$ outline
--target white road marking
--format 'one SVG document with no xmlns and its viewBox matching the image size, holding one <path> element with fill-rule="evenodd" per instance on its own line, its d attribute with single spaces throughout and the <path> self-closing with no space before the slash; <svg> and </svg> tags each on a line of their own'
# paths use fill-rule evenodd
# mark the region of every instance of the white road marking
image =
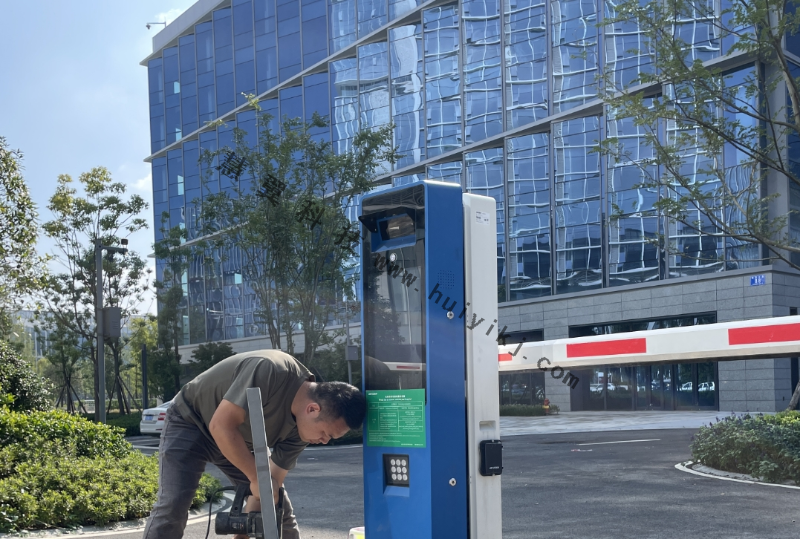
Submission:
<svg viewBox="0 0 800 539">
<path fill-rule="evenodd" d="M 634 440 L 618 441 L 604 442 L 590 443 L 576 444 L 580 446 L 597 445 L 613 444 L 624 443 L 634 443 L 641 442 L 660 441 L 660 439 L 644 439 L 640 440 Z"/>
</svg>

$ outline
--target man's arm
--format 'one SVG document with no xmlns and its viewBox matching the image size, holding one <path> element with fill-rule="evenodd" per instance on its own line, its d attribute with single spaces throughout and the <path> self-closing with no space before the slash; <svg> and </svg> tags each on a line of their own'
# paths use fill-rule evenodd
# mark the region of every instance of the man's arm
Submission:
<svg viewBox="0 0 800 539">
<path fill-rule="evenodd" d="M 245 475 L 251 483 L 251 490 L 255 499 L 259 497 L 258 483 L 256 471 L 255 459 L 246 444 L 238 428 L 244 423 L 246 416 L 245 410 L 239 406 L 223 399 L 212 417 L 209 426 L 209 430 L 217 445 L 225 458 Z M 274 503 L 277 503 L 278 490 L 283 483 L 288 471 L 274 464 L 270 458 L 270 471 L 272 475 Z"/>
</svg>

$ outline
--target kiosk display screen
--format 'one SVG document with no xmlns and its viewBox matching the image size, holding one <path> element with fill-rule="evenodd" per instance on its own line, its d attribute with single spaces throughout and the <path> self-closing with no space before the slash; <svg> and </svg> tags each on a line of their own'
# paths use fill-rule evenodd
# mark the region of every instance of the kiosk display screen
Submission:
<svg viewBox="0 0 800 539">
<path fill-rule="evenodd" d="M 417 188 L 369 198 L 363 202 L 361 221 L 367 229 L 364 245 L 364 322 L 365 390 L 425 389 L 426 383 L 424 312 L 424 252 L 425 246 L 424 223 L 424 189 L 422 185 Z"/>
</svg>

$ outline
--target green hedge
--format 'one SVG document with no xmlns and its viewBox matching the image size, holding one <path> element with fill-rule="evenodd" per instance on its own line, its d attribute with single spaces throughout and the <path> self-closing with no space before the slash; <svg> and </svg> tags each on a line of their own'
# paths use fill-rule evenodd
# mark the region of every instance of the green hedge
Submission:
<svg viewBox="0 0 800 539">
<path fill-rule="evenodd" d="M 0 532 L 11 532 L 25 529 L 84 526 L 146 516 L 155 501 L 158 483 L 158 462 L 155 456 L 145 456 L 135 450 L 124 440 L 121 429 L 98 424 L 61 412 L 36 412 L 28 414 L 14 412 L 0 407 Z M 193 502 L 195 507 L 207 501 L 211 493 L 220 486 L 220 482 L 205 473 Z"/>
<path fill-rule="evenodd" d="M 542 416 L 546 415 L 542 405 L 507 404 L 507 405 L 500 405 L 500 416 Z M 550 414 L 557 413 L 560 411 L 557 405 L 550 404 Z"/>
<path fill-rule="evenodd" d="M 742 417 L 730 416 L 701 428 L 695 436 L 691 445 L 692 454 L 695 461 L 717 469 L 731 472 L 748 474 L 768 482 L 782 482 L 791 481 L 800 486 L 800 412 L 790 411 L 767 416 L 761 415 L 756 416 L 746 415 Z"/>
<path fill-rule="evenodd" d="M 124 430 L 124 437 L 137 436 L 141 435 L 140 426 L 142 415 L 141 411 L 135 411 L 131 413 L 123 415 L 119 413 L 106 413 L 106 423 L 111 426 L 118 427 Z M 94 421 L 94 414 L 83 414 L 81 415 L 90 421 Z"/>
</svg>

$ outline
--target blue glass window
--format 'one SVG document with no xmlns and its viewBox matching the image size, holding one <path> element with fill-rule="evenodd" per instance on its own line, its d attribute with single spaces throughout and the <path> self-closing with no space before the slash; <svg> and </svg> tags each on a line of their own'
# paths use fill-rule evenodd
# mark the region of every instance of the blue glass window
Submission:
<svg viewBox="0 0 800 539">
<path fill-rule="evenodd" d="M 393 178 L 393 186 L 395 187 L 409 184 L 424 180 L 426 175 L 420 174 L 410 174 L 412 175 L 398 176 Z M 460 182 L 460 169 L 459 171 L 459 184 Z"/>
<path fill-rule="evenodd" d="M 264 116 L 265 115 L 269 117 L 266 127 L 263 123 L 264 120 L 259 119 L 259 137 L 261 137 L 268 132 L 274 135 L 279 135 L 280 131 L 280 122 L 279 103 L 278 99 L 271 99 L 263 100 L 259 102 L 261 109 L 260 115 Z"/>
<path fill-rule="evenodd" d="M 387 5 L 386 0 L 357 0 L 358 22 L 358 37 L 360 38 L 365 36 L 387 23 Z"/>
<path fill-rule="evenodd" d="M 253 5 L 251 0 L 233 0 L 233 29 L 236 89 L 236 106 L 246 103 L 245 94 L 256 94 L 255 70 Z"/>
<path fill-rule="evenodd" d="M 597 92 L 596 76 L 598 63 L 597 16 L 596 0 L 551 0 L 552 17 L 553 91 L 554 113 L 566 111 L 596 98 Z"/>
<path fill-rule="evenodd" d="M 197 76 L 198 94 L 199 126 L 203 125 L 207 122 L 214 120 L 216 116 L 215 84 L 214 67 L 214 55 L 212 21 L 204 23 L 195 26 L 196 38 Z"/>
<path fill-rule="evenodd" d="M 508 188 L 510 263 L 509 274 L 510 296 L 511 301 L 550 295 L 552 284 L 551 257 L 552 251 L 551 228 L 549 137 L 547 132 L 508 139 Z"/>
<path fill-rule="evenodd" d="M 303 64 L 306 69 L 324 59 L 328 53 L 327 17 L 326 15 L 327 7 L 326 0 L 302 0 L 301 13 L 303 32 L 302 31 L 303 43 Z"/>
<path fill-rule="evenodd" d="M 296 118 L 302 120 L 304 117 L 303 111 L 302 90 L 302 86 L 294 86 L 296 87 L 285 88 L 279 91 L 280 101 L 281 120 L 282 122 L 288 119 L 292 119 Z"/>
<path fill-rule="evenodd" d="M 506 5 L 505 47 L 506 93 L 506 126 L 510 129 L 544 118 L 548 113 L 548 88 L 547 51 L 548 47 L 545 0 L 507 0 Z"/>
<path fill-rule="evenodd" d="M 389 20 L 393 20 L 414 9 L 424 1 L 422 0 L 389 0 Z"/>
<path fill-rule="evenodd" d="M 462 176 L 463 164 L 461 160 L 457 161 L 443 163 L 427 166 L 426 173 L 427 179 L 451 183 L 462 184 Z"/>
<path fill-rule="evenodd" d="M 207 336 L 210 341 L 224 340 L 224 314 L 223 291 L 222 264 L 222 255 L 219 249 L 208 249 L 206 252 L 206 278 L 205 282 L 207 315 L 206 313 L 207 331 Z"/>
<path fill-rule="evenodd" d="M 237 129 L 241 132 L 238 134 L 242 137 L 241 143 L 246 146 L 252 151 L 257 151 L 258 139 L 258 130 L 256 113 L 255 109 L 237 113 Z M 247 194 L 253 189 L 254 185 L 252 169 L 248 166 L 243 169 L 239 179 L 239 186 L 242 193 Z"/>
<path fill-rule="evenodd" d="M 685 60 L 690 63 L 696 60 L 705 61 L 718 57 L 722 48 L 721 36 L 722 32 L 718 21 L 717 0 L 701 0 L 682 5 L 682 11 L 678 16 L 678 23 L 673 25 L 673 36 L 685 44 L 684 49 L 689 51 Z"/>
<path fill-rule="evenodd" d="M 165 123 L 163 62 L 162 58 L 157 58 L 150 61 L 148 65 L 149 100 L 150 110 L 151 146 L 151 153 L 155 153 L 164 147 L 166 138 Z"/>
<path fill-rule="evenodd" d="M 389 30 L 389 41 L 390 45 L 392 106 L 394 127 L 394 142 L 401 156 L 394 166 L 399 169 L 425 159 L 425 134 L 423 80 L 423 49 L 421 25 L 407 25 Z"/>
<path fill-rule="evenodd" d="M 561 293 L 582 291 L 602 287 L 602 258 L 600 160 L 598 154 L 590 151 L 600 138 L 598 117 L 587 117 L 553 124 L 555 187 L 556 275 L 556 292 Z"/>
<path fill-rule="evenodd" d="M 363 129 L 379 127 L 390 123 L 389 91 L 388 82 L 388 49 L 386 41 L 359 46 L 358 50 L 359 72 L 359 97 L 360 127 Z M 391 170 L 391 164 L 387 162 L 381 162 L 375 171 L 385 172 Z"/>
<path fill-rule="evenodd" d="M 692 203 L 687 210 L 685 221 L 668 220 L 669 254 L 669 276 L 682 276 L 723 271 L 724 267 L 724 242 L 716 224 L 706 213 L 698 210 Z M 715 157 L 707 153 L 700 145 L 682 144 L 681 151 L 684 163 L 680 173 L 689 181 L 701 184 L 709 191 L 720 189 L 721 185 L 718 175 L 709 173 L 715 166 Z M 669 120 L 666 125 L 666 135 L 667 145 L 690 140 L 700 140 L 702 136 L 699 129 Z M 693 104 L 695 100 L 693 96 L 689 96 L 686 88 L 682 88 L 677 93 L 672 85 L 665 85 L 665 97 L 679 106 L 683 101 L 685 105 Z M 686 193 L 678 185 L 671 185 L 665 196 L 675 197 Z M 721 219 L 723 215 L 716 215 L 716 219 Z"/>
<path fill-rule="evenodd" d="M 496 200 L 497 231 L 497 279 L 498 301 L 503 302 L 507 301 L 506 280 L 505 223 L 505 206 L 503 149 L 495 148 L 465 154 L 466 170 L 466 190 L 470 193 L 491 197 Z"/>
<path fill-rule="evenodd" d="M 358 63 L 356 58 L 349 58 L 329 63 L 331 86 L 331 98 L 332 116 L 331 121 L 333 146 L 336 153 L 341 154 L 350 150 L 352 146 L 352 139 L 358 131 Z"/>
<path fill-rule="evenodd" d="M 619 22 L 604 27 L 605 60 L 605 70 L 613 73 L 613 82 L 615 87 L 620 90 L 639 83 L 638 78 L 642 73 L 654 73 L 653 59 L 655 53 L 647 38 L 641 31 L 635 20 Z M 615 3 L 606 0 L 605 4 L 606 18 L 618 17 Z"/>
<path fill-rule="evenodd" d="M 161 229 L 162 215 L 165 212 L 169 213 L 168 194 L 167 163 L 166 157 L 153 159 L 151 165 L 152 173 L 154 208 L 154 217 L 155 241 L 163 240 L 163 234 Z"/>
<path fill-rule="evenodd" d="M 213 11 L 215 60 L 216 82 L 216 103 L 217 115 L 221 116 L 230 111 L 235 107 L 232 22 L 230 8 Z"/>
<path fill-rule="evenodd" d="M 464 0 L 462 4 L 464 25 L 464 87 L 465 143 L 475 142 L 502 132 L 503 128 L 500 26 L 500 0 Z"/>
<path fill-rule="evenodd" d="M 203 254 L 199 254 L 189 257 L 188 280 L 188 300 L 190 328 L 190 344 L 205 342 L 206 328 L 206 311 L 204 279 L 204 264 L 205 260 Z"/>
<path fill-rule="evenodd" d="M 168 151 L 167 158 L 167 170 L 169 195 L 170 219 L 169 227 L 172 228 L 176 227 L 185 228 L 184 172 L 182 162 L 182 149 Z"/>
<path fill-rule="evenodd" d="M 208 167 L 201 162 L 201 178 L 203 197 L 221 192 L 220 191 L 219 180 L 219 173 L 215 167 L 218 166 L 218 158 L 215 156 Z M 207 152 L 213 155 L 217 150 L 217 133 L 215 129 L 214 131 L 206 132 L 200 134 L 200 151 L 201 159 Z"/>
<path fill-rule="evenodd" d="M 218 147 L 222 156 L 226 155 L 228 150 L 232 151 L 236 151 L 235 131 L 237 127 L 236 122 L 228 121 L 226 125 L 222 125 L 217 128 Z M 235 197 L 238 186 L 238 178 L 228 176 L 220 171 L 219 177 L 220 189 L 227 192 L 230 196 Z M 218 161 L 225 158 L 218 155 Z"/>
<path fill-rule="evenodd" d="M 279 63 L 279 77 L 281 82 L 290 78 L 301 70 L 301 65 L 300 12 L 299 2 L 295 0 L 277 0 L 277 16 Z"/>
<path fill-rule="evenodd" d="M 607 137 L 615 137 L 619 142 L 619 155 L 609 156 L 607 162 L 608 215 L 610 216 L 608 231 L 609 285 L 614 286 L 656 280 L 660 278 L 658 237 L 660 233 L 660 218 L 654 206 L 659 198 L 658 189 L 641 185 L 657 178 L 657 169 L 645 163 L 654 156 L 654 151 L 646 136 L 651 130 L 636 125 L 631 118 L 616 118 L 610 109 L 606 115 Z"/>
<path fill-rule="evenodd" d="M 356 17 L 355 0 L 330 0 L 330 48 L 331 52 L 335 52 L 347 46 L 356 41 Z"/>
<path fill-rule="evenodd" d="M 178 52 L 178 47 L 172 47 L 163 50 L 166 117 L 166 144 L 168 145 L 181 139 L 182 133 L 181 114 L 180 107 L 181 103 L 180 78 L 180 70 Z"/>
<path fill-rule="evenodd" d="M 315 112 L 324 118 L 328 123 L 330 119 L 329 102 L 329 80 L 328 73 L 321 73 L 305 76 L 303 79 L 304 91 L 303 89 L 305 117 L 306 123 L 310 123 Z M 326 127 L 315 127 L 310 130 L 310 133 L 315 140 L 319 140 L 330 141 L 330 125 Z"/>
<path fill-rule="evenodd" d="M 426 81 L 425 86 L 427 114 L 427 152 L 429 158 L 460 147 L 463 142 L 461 128 L 462 117 L 459 60 L 459 26 L 457 5 L 448 5 L 427 10 L 423 12 Z"/>
<path fill-rule="evenodd" d="M 180 38 L 179 43 L 180 69 L 181 108 L 182 122 L 182 132 L 185 135 L 198 129 L 198 114 L 195 49 L 195 35 L 188 35 Z"/>
<path fill-rule="evenodd" d="M 254 0 L 255 24 L 257 93 L 261 94 L 276 85 L 278 81 L 277 44 L 275 0 Z"/>
</svg>

